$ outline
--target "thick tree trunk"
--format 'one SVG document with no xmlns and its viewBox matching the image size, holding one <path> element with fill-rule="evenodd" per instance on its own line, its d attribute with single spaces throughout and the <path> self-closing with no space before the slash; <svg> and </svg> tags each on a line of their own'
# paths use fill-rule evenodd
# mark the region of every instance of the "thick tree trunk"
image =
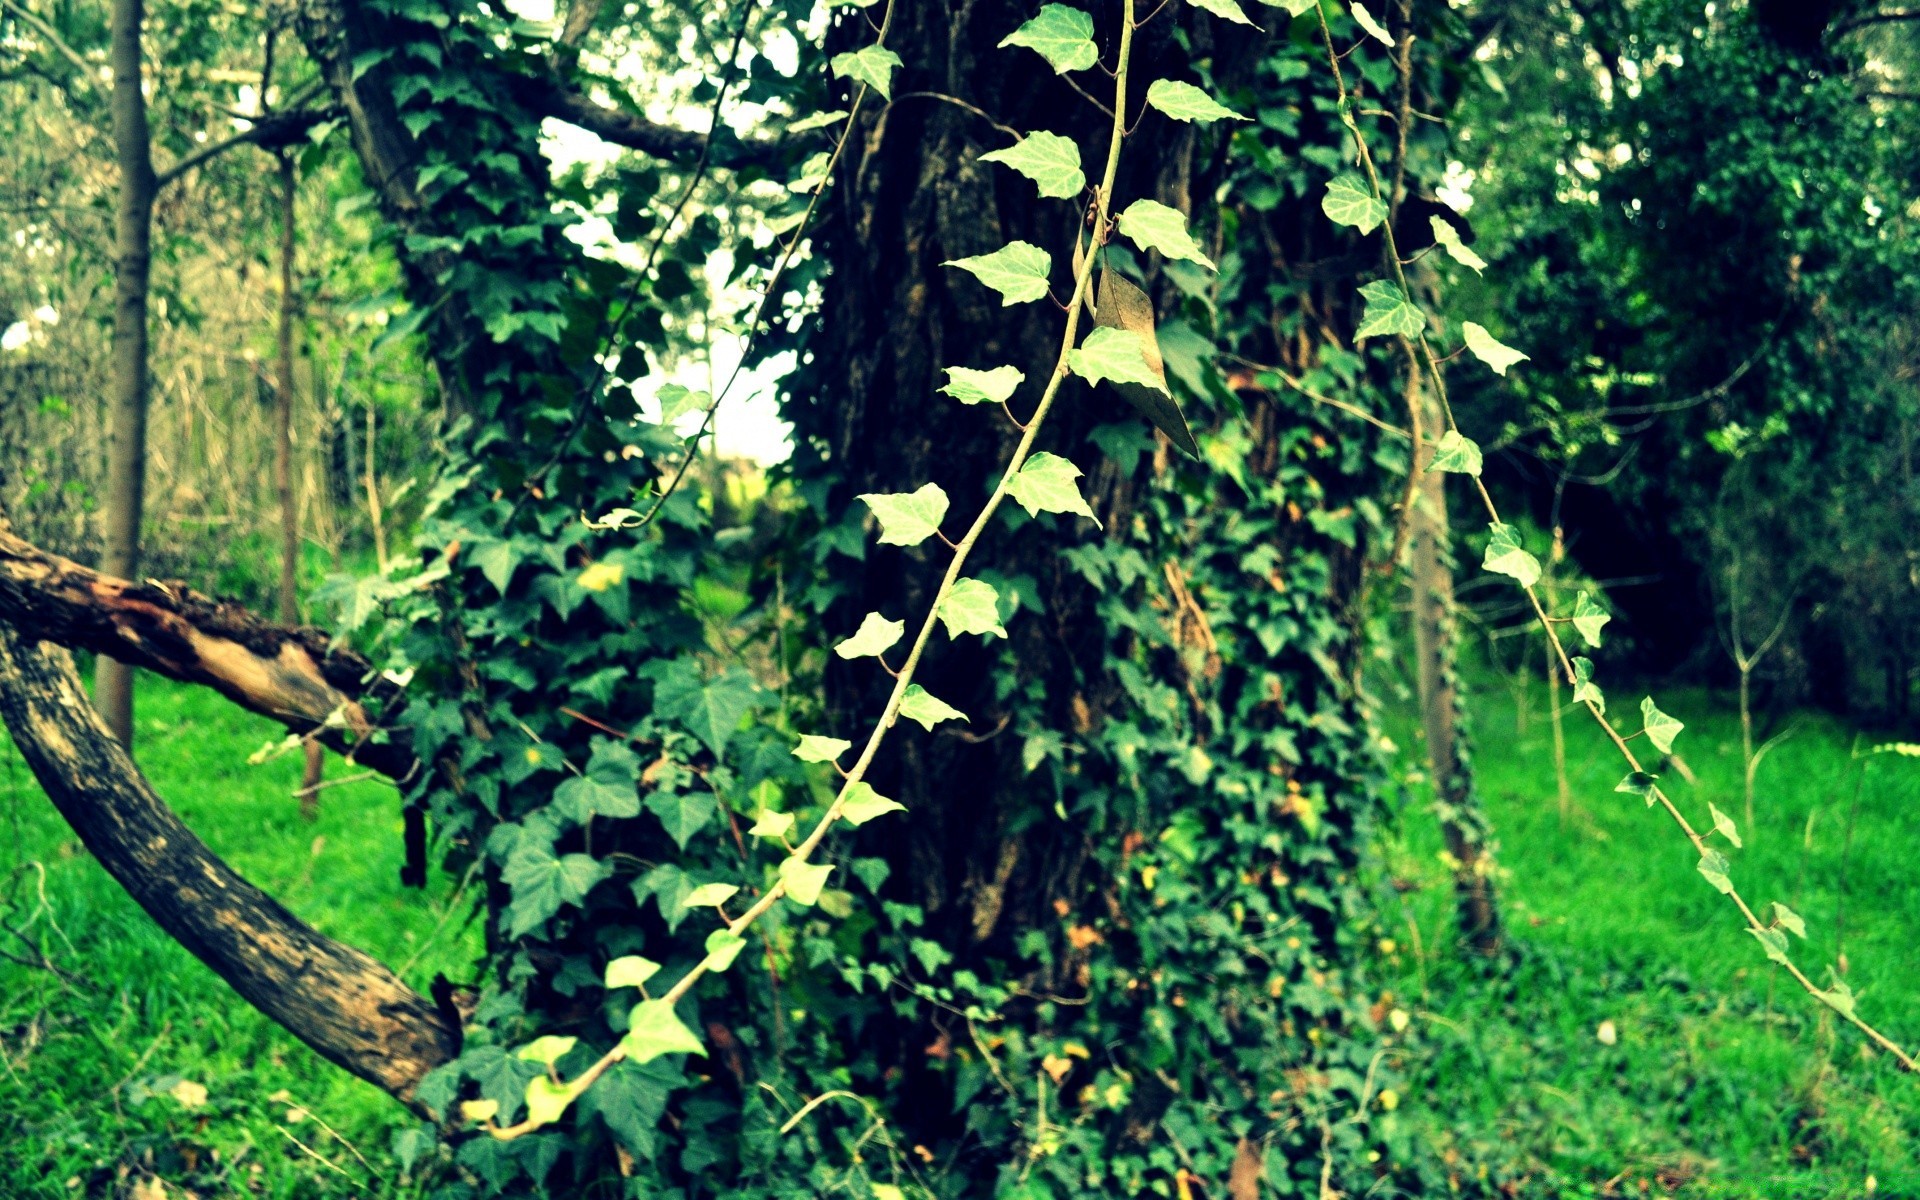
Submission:
<svg viewBox="0 0 1920 1200">
<path fill-rule="evenodd" d="M 1443 472 L 1426 470 L 1422 460 L 1412 517 L 1411 582 L 1420 710 L 1443 835 L 1453 860 L 1461 936 L 1479 954 L 1496 953 L 1502 941 L 1498 915 L 1483 849 L 1485 840 L 1470 765 L 1461 751 L 1458 727 L 1457 646 L 1449 521 Z M 1437 404 L 1427 403 L 1427 428 L 1442 428 Z"/>
<path fill-rule="evenodd" d="M 0 715 L 43 789 L 101 864 L 160 925 L 251 1003 L 333 1063 L 407 1101 L 424 1074 L 458 1054 L 460 1031 L 445 1015 L 373 958 L 315 932 L 223 863 L 161 802 L 91 706 L 64 650 L 32 643 L 0 624 Z"/>
<path fill-rule="evenodd" d="M 114 0 L 111 20 L 112 96 L 113 129 L 120 174 L 116 232 L 116 294 L 102 570 L 113 577 L 134 578 L 139 568 L 141 523 L 144 503 L 148 377 L 148 302 L 152 209 L 157 186 L 151 160 L 150 136 L 141 79 L 143 0 Z M 96 701 L 109 726 L 124 745 L 132 746 L 133 668 L 103 655 L 96 668 Z"/>
</svg>

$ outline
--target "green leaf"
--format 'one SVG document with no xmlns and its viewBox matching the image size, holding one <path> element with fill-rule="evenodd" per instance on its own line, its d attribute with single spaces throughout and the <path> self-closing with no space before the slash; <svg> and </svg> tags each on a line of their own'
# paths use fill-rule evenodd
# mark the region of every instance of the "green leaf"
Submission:
<svg viewBox="0 0 1920 1200">
<path fill-rule="evenodd" d="M 1742 848 L 1742 842 L 1738 834 L 1736 825 L 1730 817 L 1709 802 L 1710 815 L 1716 831 L 1726 838 L 1733 847 Z"/>
<path fill-rule="evenodd" d="M 1214 269 L 1214 263 L 1203 254 L 1188 232 L 1186 217 L 1176 209 L 1149 199 L 1133 201 L 1118 217 L 1118 230 L 1143 250 L 1157 250 L 1170 259 L 1182 259 L 1195 262 L 1209 269 Z"/>
<path fill-rule="evenodd" d="M 1003 307 L 1039 299 L 1048 293 L 1047 277 L 1051 267 L 1050 254 L 1026 241 L 1015 241 L 989 254 L 948 261 L 941 265 L 960 268 L 973 274 L 986 286 L 1001 294 Z"/>
<path fill-rule="evenodd" d="M 645 798 L 645 807 L 659 819 L 662 826 L 683 850 L 693 836 L 706 826 L 718 812 L 718 802 L 712 790 L 698 790 L 678 791 L 663 788 L 654 790 Z"/>
<path fill-rule="evenodd" d="M 1322 212 L 1337 224 L 1354 227 L 1362 234 L 1368 234 L 1384 222 L 1388 213 L 1386 204 L 1374 196 L 1365 179 L 1355 172 L 1347 172 L 1338 176 L 1329 183 L 1322 201 Z"/>
<path fill-rule="evenodd" d="M 1806 937 L 1806 927 L 1803 919 L 1796 913 L 1785 905 L 1778 902 L 1772 902 L 1773 923 L 1803 939 Z"/>
<path fill-rule="evenodd" d="M 536 1128 L 550 1124 L 560 1118 L 578 1094 L 570 1084 L 557 1083 L 543 1074 L 529 1081 L 525 1090 L 526 1121 Z"/>
<path fill-rule="evenodd" d="M 989 584 L 973 577 L 956 580 L 936 608 L 936 614 L 945 626 L 950 637 L 958 637 L 964 634 L 988 634 L 1005 638 L 1006 634 L 998 615 L 998 592 Z"/>
<path fill-rule="evenodd" d="M 1195 6 L 1232 22 L 1252 26 L 1256 25 L 1245 14 L 1234 0 L 1190 0 Z"/>
<path fill-rule="evenodd" d="M 1395 283 L 1378 279 L 1358 289 L 1367 302 L 1360 325 L 1355 332 L 1356 341 L 1383 334 L 1416 337 L 1422 333 L 1426 324 L 1425 315 L 1413 305 Z"/>
<path fill-rule="evenodd" d="M 1075 514 L 1097 519 L 1083 497 L 1076 482 L 1083 472 L 1068 459 L 1046 452 L 1037 452 L 1030 457 L 1009 485 L 1009 493 L 1031 516 L 1043 512 Z"/>
<path fill-rule="evenodd" d="M 887 812 L 906 811 L 905 806 L 892 799 L 880 795 L 869 785 L 862 781 L 850 786 L 841 804 L 840 817 L 855 828 Z"/>
<path fill-rule="evenodd" d="M 1321 0 L 1261 0 L 1269 6 L 1284 8 L 1291 16 L 1298 17 L 1312 10 Z"/>
<path fill-rule="evenodd" d="M 686 908 L 710 907 L 719 908 L 741 890 L 737 885 L 722 883 L 707 883 L 693 889 L 682 902 L 682 906 Z"/>
<path fill-rule="evenodd" d="M 1029 48 L 1042 55 L 1057 73 L 1088 69 L 1098 61 L 1098 52 L 1092 40 L 1093 22 L 1087 13 L 1065 5 L 1049 3 L 1038 14 L 1000 42 L 1001 49 L 1010 46 Z"/>
<path fill-rule="evenodd" d="M 1634 771 L 1625 776 L 1614 791 L 1644 797 L 1649 807 L 1654 803 L 1654 787 L 1658 776 L 1642 771 Z"/>
<path fill-rule="evenodd" d="M 1430 226 L 1436 243 L 1457 262 L 1477 272 L 1483 272 L 1487 264 L 1481 257 L 1464 243 L 1455 227 L 1438 216 L 1430 216 Z"/>
<path fill-rule="evenodd" d="M 696 665 L 687 662 L 686 669 L 668 669 L 657 675 L 655 685 L 655 707 L 658 715 L 677 721 L 719 758 L 727 744 L 737 732 L 744 717 L 759 700 L 759 689 L 750 672 L 737 665 L 710 679 L 703 678 Z"/>
<path fill-rule="evenodd" d="M 640 813 L 640 799 L 636 785 L 641 770 L 637 757 L 621 743 L 602 739 L 595 747 L 584 774 L 566 779 L 554 791 L 554 802 L 561 814 L 577 824 L 584 824 L 597 815 L 625 820 Z"/>
<path fill-rule="evenodd" d="M 1589 647 L 1598 648 L 1601 644 L 1601 630 L 1611 619 L 1610 614 L 1590 599 L 1587 591 L 1580 591 L 1577 596 L 1572 622 L 1583 639 Z"/>
<path fill-rule="evenodd" d="M 1709 850 L 1703 853 L 1697 867 L 1701 875 L 1717 890 L 1725 894 L 1731 894 L 1733 886 L 1729 877 L 1730 864 L 1724 854 L 1715 850 Z"/>
<path fill-rule="evenodd" d="M 625 987 L 641 987 L 661 969 L 660 964 L 641 956 L 631 955 L 617 958 L 608 963 L 605 972 L 605 985 L 609 990 Z"/>
<path fill-rule="evenodd" d="M 1519 362 L 1528 360 L 1529 356 L 1505 345 L 1492 337 L 1484 328 L 1473 322 L 1465 322 L 1463 326 L 1466 348 L 1488 365 L 1496 374 L 1504 376 L 1508 368 Z"/>
<path fill-rule="evenodd" d="M 1085 188 L 1086 182 L 1077 146 L 1069 139 L 1046 131 L 1037 131 L 1022 138 L 1012 146 L 981 155 L 981 161 L 1002 163 L 1033 181 L 1041 197 L 1074 198 Z"/>
<path fill-rule="evenodd" d="M 1467 438 L 1456 430 L 1448 430 L 1439 441 L 1429 469 L 1447 472 L 1462 473 L 1477 477 L 1481 474 L 1483 463 L 1482 451 L 1476 442 Z"/>
<path fill-rule="evenodd" d="M 786 127 L 786 133 L 791 134 L 803 133 L 833 125 L 845 119 L 849 114 L 847 110 L 831 110 L 814 113 L 794 122 Z M 867 0 L 870 5 L 878 0 Z M 842 0 L 843 3 L 852 1 Z"/>
<path fill-rule="evenodd" d="M 1573 694 L 1573 702 L 1578 703 L 1592 702 L 1599 714 L 1605 716 L 1605 701 L 1604 694 L 1592 681 L 1593 664 L 1588 658 L 1576 657 L 1571 660 L 1574 673 Z"/>
<path fill-rule="evenodd" d="M 1221 119 L 1248 120 L 1245 116 L 1219 103 L 1199 87 L 1184 82 L 1162 79 L 1151 84 L 1146 95 L 1146 103 L 1173 119 L 1208 124 Z"/>
<path fill-rule="evenodd" d="M 705 941 L 706 956 L 702 963 L 709 971 L 722 972 L 730 967 L 746 944 L 746 939 L 722 927 L 711 932 Z"/>
<path fill-rule="evenodd" d="M 1660 711 L 1651 697 L 1645 697 L 1641 706 L 1644 731 L 1650 742 L 1663 753 L 1671 753 L 1674 738 L 1684 729 L 1683 723 Z"/>
<path fill-rule="evenodd" d="M 674 1053 L 705 1054 L 705 1048 L 696 1034 L 677 1015 L 672 1004 L 665 1000 L 647 1000 L 635 1006 L 630 1017 L 629 1031 L 621 1043 L 629 1061 L 641 1066 L 665 1054 Z"/>
<path fill-rule="evenodd" d="M 897 714 L 916 722 L 930 732 L 938 722 L 949 719 L 968 720 L 965 715 L 927 692 L 919 684 L 910 684 L 904 695 Z"/>
<path fill-rule="evenodd" d="M 792 831 L 795 821 L 794 814 L 763 811 L 748 832 L 752 836 L 777 840 L 783 839 Z"/>
<path fill-rule="evenodd" d="M 793 756 L 805 762 L 814 763 L 833 762 L 852 745 L 850 741 L 818 735 L 801 735 L 799 743 L 792 751 Z"/>
<path fill-rule="evenodd" d="M 1849 985 L 1835 977 L 1831 990 L 1825 991 L 1817 991 L 1813 994 L 1844 1017 L 1853 1017 L 1855 1010 L 1855 997 Z"/>
<path fill-rule="evenodd" d="M 1367 33 L 1391 49 L 1394 43 L 1387 31 L 1371 14 L 1364 6 L 1355 0 L 1350 6 L 1350 12 L 1357 24 Z"/>
<path fill-rule="evenodd" d="M 577 1037 L 553 1035 L 547 1035 L 538 1038 L 516 1051 L 515 1057 L 523 1061 L 535 1062 L 550 1067 L 574 1048 L 578 1041 Z"/>
<path fill-rule="evenodd" d="M 785 883 L 787 895 L 796 903 L 810 907 L 816 903 L 828 877 L 834 868 L 830 865 L 808 863 L 796 857 L 789 857 L 780 864 L 779 877 Z"/>
<path fill-rule="evenodd" d="M 939 390 L 966 404 L 1005 403 L 1024 380 L 1024 373 L 1013 366 L 1000 366 L 987 370 L 978 370 L 960 367 L 945 368 L 950 381 Z"/>
<path fill-rule="evenodd" d="M 1786 934 L 1779 930 L 1766 928 L 1756 929 L 1750 927 L 1748 931 L 1761 943 L 1768 958 L 1782 965 L 1791 965 L 1788 953 L 1788 940 Z"/>
<path fill-rule="evenodd" d="M 611 875 L 611 866 L 586 854 L 570 854 L 557 858 L 543 845 L 522 845 L 510 855 L 502 870 L 502 879 L 512 890 L 513 898 L 507 912 L 509 936 L 517 938 L 530 932 L 559 912 L 563 905 L 580 906 L 591 889 Z"/>
<path fill-rule="evenodd" d="M 857 497 L 869 506 L 881 526 L 878 543 L 909 546 L 918 544 L 937 532 L 949 506 L 948 496 L 937 484 L 929 483 L 913 492 L 893 494 L 864 494 Z"/>
<path fill-rule="evenodd" d="M 1068 361 L 1071 371 L 1095 385 L 1107 380 L 1120 384 L 1136 384 L 1164 391 L 1163 379 L 1149 366 L 1144 340 L 1138 334 L 1124 329 L 1101 327 L 1092 331 L 1080 347 L 1069 352 Z"/>
<path fill-rule="evenodd" d="M 660 425 L 671 425 L 680 417 L 690 412 L 704 412 L 713 402 L 708 392 L 691 390 L 681 385 L 669 383 L 661 386 L 657 393 L 661 406 Z"/>
<path fill-rule="evenodd" d="M 1522 547 L 1512 527 L 1502 524 L 1493 524 L 1491 537 L 1482 564 L 1486 570 L 1514 577 L 1523 587 L 1532 587 L 1542 575 L 1538 559 Z"/>
<path fill-rule="evenodd" d="M 886 620 L 876 612 L 870 612 L 864 617 L 861 625 L 854 635 L 837 644 L 834 649 L 837 655 L 847 660 L 867 656 L 878 656 L 898 642 L 904 634 L 905 622 Z M 939 513 L 944 517 L 944 504 Z M 886 542 L 884 534 L 880 541 Z"/>
<path fill-rule="evenodd" d="M 871 87 L 883 97 L 890 100 L 891 74 L 903 64 L 897 54 L 879 45 L 870 45 L 859 50 L 835 55 L 830 62 L 832 74 L 838 78 L 846 78 Z"/>
</svg>

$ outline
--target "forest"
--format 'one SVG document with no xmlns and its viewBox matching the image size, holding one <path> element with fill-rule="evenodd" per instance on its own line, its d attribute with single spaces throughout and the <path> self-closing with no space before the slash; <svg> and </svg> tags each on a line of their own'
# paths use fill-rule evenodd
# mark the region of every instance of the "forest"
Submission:
<svg viewBox="0 0 1920 1200">
<path fill-rule="evenodd" d="M 548 0 L 0 0 L 0 1069 L 0 1198 L 895 1200 L 1920 1197 L 1920 874 L 1906 861 L 1920 786 L 1920 10 L 1885 0 Z"/>
</svg>

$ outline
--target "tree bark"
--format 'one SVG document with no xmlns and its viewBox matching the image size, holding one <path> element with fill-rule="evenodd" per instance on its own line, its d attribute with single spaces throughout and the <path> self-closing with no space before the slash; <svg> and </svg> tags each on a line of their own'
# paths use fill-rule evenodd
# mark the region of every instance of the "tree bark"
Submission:
<svg viewBox="0 0 1920 1200">
<path fill-rule="evenodd" d="M 1457 641 L 1449 528 L 1444 473 L 1425 469 L 1425 461 L 1416 450 L 1415 470 L 1420 471 L 1412 521 L 1411 581 L 1420 710 L 1444 839 L 1454 861 L 1459 924 L 1466 943 L 1478 953 L 1491 955 L 1499 949 L 1502 934 L 1484 852 L 1484 833 L 1478 813 L 1471 768 L 1460 752 L 1457 722 Z M 1437 405 L 1427 399 L 1424 425 L 1432 429 L 1444 428 Z"/>
<path fill-rule="evenodd" d="M 322 936 L 229 868 L 164 805 L 90 704 L 65 651 L 31 643 L 0 624 L 0 716 L 42 787 L 99 862 L 162 927 L 252 1004 L 330 1061 L 407 1102 L 423 1075 L 458 1054 L 460 1030 L 433 1005 L 369 955 Z"/>
<path fill-rule="evenodd" d="M 277 721 L 294 733 L 312 733 L 334 750 L 397 781 L 409 779 L 417 762 L 406 745 L 378 739 L 367 702 L 392 705 L 399 691 L 377 678 L 367 661 L 348 650 L 332 647 L 322 630 L 273 626 L 236 605 L 210 599 L 180 584 L 149 581 L 138 584 L 108 576 L 34 547 L 12 534 L 0 518 L 0 625 L 10 625 L 24 637 L 92 651 L 181 681 L 211 687 L 244 708 Z"/>
<path fill-rule="evenodd" d="M 113 577 L 133 578 L 139 569 L 148 401 L 148 303 L 152 209 L 157 186 L 152 164 L 146 104 L 141 85 L 143 0 L 114 0 L 111 19 L 112 103 L 113 130 L 120 175 L 116 231 L 116 294 L 102 570 Z M 109 727 L 125 746 L 132 746 L 133 675 L 131 666 L 103 655 L 96 668 L 96 701 Z"/>
</svg>

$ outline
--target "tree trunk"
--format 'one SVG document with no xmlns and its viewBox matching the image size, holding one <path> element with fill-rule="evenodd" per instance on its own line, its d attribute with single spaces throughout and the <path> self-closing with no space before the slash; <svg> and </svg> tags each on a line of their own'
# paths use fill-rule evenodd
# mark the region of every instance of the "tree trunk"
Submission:
<svg viewBox="0 0 1920 1200">
<path fill-rule="evenodd" d="M 25 641 L 5 624 L 0 627 L 0 717 L 46 793 L 100 863 L 161 926 L 247 1000 L 335 1064 L 407 1101 L 424 1074 L 457 1054 L 461 1035 L 455 1023 L 370 956 L 322 936 L 229 868 L 166 808 L 91 706 L 64 650 Z"/>
<path fill-rule="evenodd" d="M 1420 711 L 1443 836 L 1454 864 L 1459 923 L 1464 941 L 1479 954 L 1492 955 L 1501 945 L 1501 932 L 1484 850 L 1484 827 L 1474 789 L 1472 767 L 1460 743 L 1457 641 L 1452 559 L 1444 472 L 1426 470 L 1422 460 L 1414 511 L 1411 544 L 1411 579 Z M 1424 426 L 1443 429 L 1437 404 L 1425 400 Z"/>
<path fill-rule="evenodd" d="M 142 78 L 143 0 L 114 0 L 111 19 L 112 93 L 113 130 L 120 175 L 116 230 L 116 295 L 102 571 L 121 579 L 133 579 L 139 570 L 141 524 L 143 515 L 148 404 L 148 302 L 152 211 L 156 188 Z M 95 699 L 112 733 L 130 748 L 133 737 L 133 668 L 111 658 L 101 657 L 96 668 Z"/>
</svg>

